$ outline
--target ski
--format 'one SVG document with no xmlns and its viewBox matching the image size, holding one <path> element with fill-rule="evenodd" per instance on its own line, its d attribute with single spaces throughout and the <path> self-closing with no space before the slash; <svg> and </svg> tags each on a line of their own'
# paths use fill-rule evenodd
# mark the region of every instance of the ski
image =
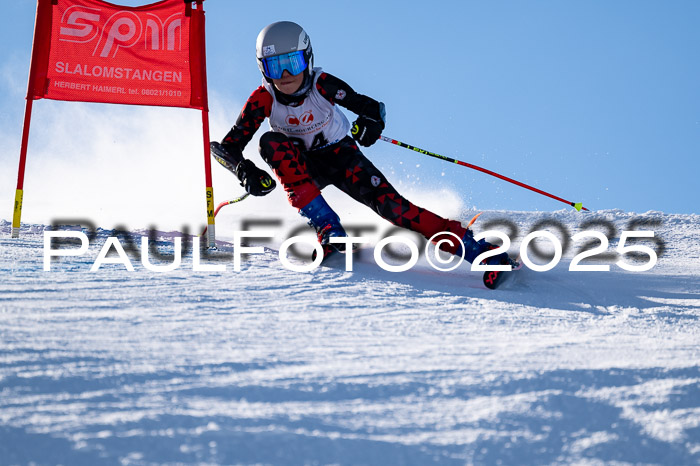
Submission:
<svg viewBox="0 0 700 466">
<path fill-rule="evenodd" d="M 344 255 L 348 253 L 348 250 L 344 249 L 338 249 L 335 244 L 330 244 L 322 246 L 323 252 L 323 257 L 321 261 L 320 265 L 324 266 L 328 264 L 331 259 L 336 257 L 340 255 Z M 353 253 L 361 249 L 363 245 L 358 243 L 353 243 L 351 250 Z M 316 250 L 314 250 L 312 254 L 312 261 L 315 261 L 317 256 Z"/>
<path fill-rule="evenodd" d="M 489 289 L 494 290 L 501 286 L 508 278 L 512 276 L 514 272 L 518 270 L 522 267 L 522 263 L 520 263 L 519 258 L 514 261 L 511 259 L 509 259 L 511 266 L 511 271 L 488 271 L 484 272 L 482 280 L 484 285 Z"/>
</svg>

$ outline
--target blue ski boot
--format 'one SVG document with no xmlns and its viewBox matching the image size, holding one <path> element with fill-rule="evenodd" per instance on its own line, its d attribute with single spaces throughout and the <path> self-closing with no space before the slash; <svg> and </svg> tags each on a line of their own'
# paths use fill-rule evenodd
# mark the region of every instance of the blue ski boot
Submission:
<svg viewBox="0 0 700 466">
<path fill-rule="evenodd" d="M 474 238 L 473 232 L 468 228 L 462 240 L 464 245 L 465 255 L 465 259 L 471 263 L 482 253 L 488 250 L 494 249 L 497 247 L 482 239 L 477 242 Z M 486 271 L 483 275 L 483 282 L 486 287 L 490 289 L 496 289 L 510 272 L 506 271 Z M 484 261 L 487 265 L 511 265 L 511 270 L 516 270 L 521 266 L 518 262 L 510 258 L 507 253 L 501 253 L 491 257 Z M 461 251 L 459 249 L 456 254 L 461 255 Z"/>
<path fill-rule="evenodd" d="M 478 242 L 474 240 L 473 232 L 469 229 L 467 229 L 465 234 L 462 239 L 462 241 L 464 248 L 464 257 L 468 262 L 473 263 L 478 256 L 484 252 L 495 248 L 497 247 L 487 242 L 482 237 Z M 508 253 L 502 253 L 488 258 L 486 263 L 489 265 L 494 265 L 505 264 L 509 259 Z M 460 256 L 462 252 L 459 248 L 455 254 Z"/>
<path fill-rule="evenodd" d="M 323 249 L 324 259 L 335 252 L 344 250 L 345 245 L 340 243 L 330 243 L 330 237 L 346 237 L 347 234 L 341 224 L 338 215 L 334 212 L 320 194 L 307 205 L 300 209 L 300 214 L 309 219 L 308 224 L 316 230 L 318 240 Z M 315 260 L 316 255 L 315 250 L 311 260 Z"/>
</svg>

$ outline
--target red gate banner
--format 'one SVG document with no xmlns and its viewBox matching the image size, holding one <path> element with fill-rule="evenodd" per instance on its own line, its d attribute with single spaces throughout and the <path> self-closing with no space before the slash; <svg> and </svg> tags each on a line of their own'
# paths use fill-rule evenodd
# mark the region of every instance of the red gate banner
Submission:
<svg viewBox="0 0 700 466">
<path fill-rule="evenodd" d="M 23 201 L 25 169 L 33 100 L 45 98 L 57 100 L 193 108 L 202 110 L 203 140 L 208 228 L 207 235 L 209 247 L 215 246 L 214 221 L 214 202 L 211 170 L 206 71 L 204 0 L 166 0 L 138 7 L 119 6 L 99 0 L 38 0 L 19 164 L 11 237 L 19 237 Z"/>
<path fill-rule="evenodd" d="M 165 0 L 138 8 L 115 5 L 98 0 L 39 0 L 28 99 L 45 98 L 59 100 L 194 108 L 206 110 L 206 90 L 203 11 L 192 7 L 192 3 L 181 0 Z"/>
</svg>

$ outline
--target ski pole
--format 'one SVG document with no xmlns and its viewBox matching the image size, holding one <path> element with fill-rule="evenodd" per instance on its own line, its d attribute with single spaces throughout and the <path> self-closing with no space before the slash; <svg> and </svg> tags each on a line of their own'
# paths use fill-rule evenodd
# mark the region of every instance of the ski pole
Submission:
<svg viewBox="0 0 700 466">
<path fill-rule="evenodd" d="M 214 217 L 217 217 L 216 216 L 221 209 L 224 206 L 239 202 L 247 198 L 247 197 L 251 194 L 247 193 L 239 197 L 229 200 L 221 202 L 217 207 L 214 212 Z M 208 224 L 204 229 L 200 236 L 204 236 L 205 235 L 208 228 Z"/>
<path fill-rule="evenodd" d="M 564 199 L 539 189 L 518 181 L 484 168 L 468 163 L 452 158 L 421 149 L 385 136 L 379 136 L 382 140 L 419 153 L 454 163 L 479 171 L 538 193 L 567 204 L 573 207 L 578 211 L 586 211 L 590 210 L 582 206 L 582 203 L 575 203 Z"/>
</svg>

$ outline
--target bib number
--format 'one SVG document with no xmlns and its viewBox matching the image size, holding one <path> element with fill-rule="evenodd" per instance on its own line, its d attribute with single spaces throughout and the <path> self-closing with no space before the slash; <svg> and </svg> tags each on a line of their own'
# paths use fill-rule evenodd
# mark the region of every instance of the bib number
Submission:
<svg viewBox="0 0 700 466">
<path fill-rule="evenodd" d="M 310 150 L 314 150 L 325 146 L 329 144 L 329 143 L 322 131 L 315 136 L 309 149 Z"/>
</svg>

